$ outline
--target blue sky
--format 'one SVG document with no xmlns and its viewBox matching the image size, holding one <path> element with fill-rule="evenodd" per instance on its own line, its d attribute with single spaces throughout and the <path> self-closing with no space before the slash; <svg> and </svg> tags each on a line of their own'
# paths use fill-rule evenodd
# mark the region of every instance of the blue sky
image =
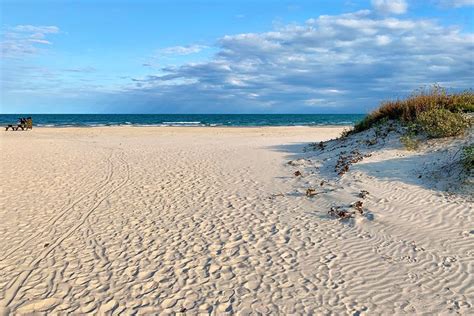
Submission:
<svg viewBox="0 0 474 316">
<path fill-rule="evenodd" d="M 0 113 L 364 113 L 375 107 L 382 99 L 402 97 L 419 87 L 436 83 L 453 90 L 472 88 L 474 81 L 474 0 L 440 0 L 412 1 L 408 0 L 260 1 L 123 1 L 92 0 L 76 1 L 10 1 L 1 0 Z"/>
</svg>

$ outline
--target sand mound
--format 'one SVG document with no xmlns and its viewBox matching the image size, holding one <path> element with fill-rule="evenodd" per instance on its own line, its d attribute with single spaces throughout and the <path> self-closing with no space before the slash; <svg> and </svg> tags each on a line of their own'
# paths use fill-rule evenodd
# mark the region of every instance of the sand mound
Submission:
<svg viewBox="0 0 474 316">
<path fill-rule="evenodd" d="M 472 175 L 466 174 L 460 162 L 460 149 L 467 144 L 472 144 L 473 134 L 458 138 L 431 140 L 424 139 L 418 151 L 407 151 L 399 141 L 404 132 L 401 126 L 394 122 L 340 139 L 307 145 L 305 154 L 298 158 L 306 161 L 305 166 L 291 166 L 288 175 L 297 170 L 303 175 L 291 180 L 295 192 L 306 205 L 308 212 L 324 222 L 329 221 L 334 223 L 338 241 L 333 244 L 337 265 L 329 272 L 342 280 L 353 280 L 339 285 L 340 293 L 346 300 L 355 299 L 359 302 L 372 302 L 363 304 L 369 310 L 382 312 L 383 307 L 391 306 L 391 313 L 443 313 L 456 312 L 468 314 L 473 312 L 474 280 L 470 271 L 474 266 L 474 217 Z"/>
</svg>

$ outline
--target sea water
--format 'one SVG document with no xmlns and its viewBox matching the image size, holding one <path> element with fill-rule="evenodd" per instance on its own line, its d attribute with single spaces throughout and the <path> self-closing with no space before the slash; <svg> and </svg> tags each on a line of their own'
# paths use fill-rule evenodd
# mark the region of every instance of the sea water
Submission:
<svg viewBox="0 0 474 316">
<path fill-rule="evenodd" d="M 118 126 L 127 125 L 134 126 L 231 126 L 236 127 L 279 126 L 317 126 L 340 125 L 352 125 L 361 120 L 365 116 L 361 114 L 34 114 L 0 114 L 0 125 L 16 123 L 19 118 L 31 116 L 33 119 L 34 126 L 43 127 L 61 127 Z"/>
</svg>

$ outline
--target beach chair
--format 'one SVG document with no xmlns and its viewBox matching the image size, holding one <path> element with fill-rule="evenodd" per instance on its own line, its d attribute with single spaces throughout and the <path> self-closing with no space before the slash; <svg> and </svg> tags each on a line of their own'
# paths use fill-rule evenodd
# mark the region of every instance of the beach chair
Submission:
<svg viewBox="0 0 474 316">
<path fill-rule="evenodd" d="M 32 120 L 30 119 L 25 123 L 19 123 L 15 125 L 16 124 L 9 124 L 5 127 L 5 131 L 7 131 L 11 128 L 12 131 L 18 131 L 21 127 L 21 130 L 25 130 L 32 129 Z"/>
<path fill-rule="evenodd" d="M 7 132 L 10 128 L 14 131 L 18 131 L 21 127 L 21 130 L 25 130 L 26 126 L 25 124 L 15 124 L 17 125 L 12 124 L 8 124 L 5 129 Z"/>
</svg>

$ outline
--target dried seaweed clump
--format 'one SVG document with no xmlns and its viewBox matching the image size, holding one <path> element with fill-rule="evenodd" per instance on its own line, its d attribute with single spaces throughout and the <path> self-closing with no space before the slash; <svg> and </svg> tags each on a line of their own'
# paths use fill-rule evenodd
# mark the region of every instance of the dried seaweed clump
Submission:
<svg viewBox="0 0 474 316">
<path fill-rule="evenodd" d="M 356 214 L 361 215 L 365 214 L 364 213 L 363 207 L 363 203 L 362 201 L 358 201 L 353 203 L 352 203 L 349 209 L 344 207 L 345 206 L 337 206 L 333 207 L 328 211 L 328 215 L 342 220 L 347 219 L 354 218 Z"/>
<path fill-rule="evenodd" d="M 357 163 L 361 161 L 365 158 L 371 156 L 371 154 L 367 154 L 365 155 L 361 154 L 358 150 L 354 150 L 349 153 L 349 155 L 345 155 L 345 152 L 341 152 L 335 167 L 335 172 L 340 176 L 344 175 L 347 171 L 348 172 L 351 165 Z"/>
<path fill-rule="evenodd" d="M 359 197 L 364 199 L 370 194 L 369 192 L 365 190 L 361 190 L 361 191 L 358 195 Z"/>
</svg>

